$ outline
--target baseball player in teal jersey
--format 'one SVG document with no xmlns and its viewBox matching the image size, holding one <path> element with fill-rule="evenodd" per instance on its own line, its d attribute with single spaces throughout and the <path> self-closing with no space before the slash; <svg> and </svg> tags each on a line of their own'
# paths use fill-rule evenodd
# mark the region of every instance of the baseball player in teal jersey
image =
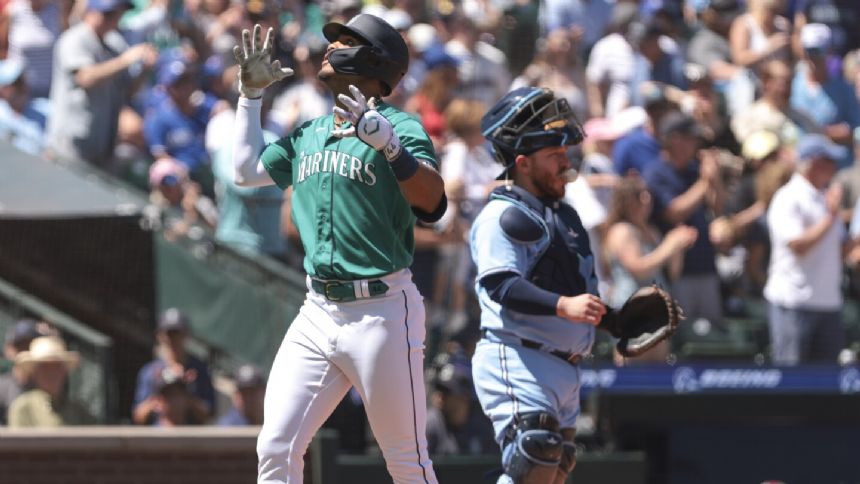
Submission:
<svg viewBox="0 0 860 484">
<path fill-rule="evenodd" d="M 330 23 L 322 29 L 330 43 L 318 76 L 336 94 L 334 113 L 303 124 L 285 138 L 264 147 L 260 122 L 260 98 L 265 87 L 293 73 L 270 60 L 271 30 L 262 44 L 260 26 L 243 33 L 243 47 L 233 50 L 240 65 L 240 98 L 237 111 L 234 159 L 236 184 L 249 187 L 275 183 L 282 188 L 293 186 L 292 215 L 304 245 L 308 293 L 304 304 L 290 327 L 274 360 L 266 391 L 263 425 L 258 440 L 258 483 L 302 483 L 303 456 L 316 430 L 322 425 L 352 385 L 360 392 L 373 431 L 395 483 L 437 483 L 426 448 L 426 399 L 423 377 L 424 305 L 409 271 L 414 245 L 413 230 L 416 217 L 429 222 L 438 221 L 446 207 L 443 182 L 437 171 L 432 142 L 417 120 L 378 100 L 396 86 L 408 67 L 408 50 L 400 34 L 380 18 L 361 14 L 346 24 Z"/>
</svg>

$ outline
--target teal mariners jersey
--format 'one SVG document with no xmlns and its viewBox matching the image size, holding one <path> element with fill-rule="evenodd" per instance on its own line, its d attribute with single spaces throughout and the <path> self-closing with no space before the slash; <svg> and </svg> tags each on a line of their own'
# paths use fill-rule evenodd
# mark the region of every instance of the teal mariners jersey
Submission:
<svg viewBox="0 0 860 484">
<path fill-rule="evenodd" d="M 356 137 L 338 138 L 330 134 L 334 128 L 333 114 L 310 121 L 296 128 L 292 134 L 266 147 L 261 156 L 261 160 L 272 179 L 283 189 L 293 185 L 292 216 L 301 237 L 305 252 L 304 269 L 310 276 L 321 279 L 346 280 L 364 279 L 388 274 L 407 267 L 411 264 L 414 245 L 413 227 L 416 219 L 385 157 Z M 429 162 L 435 169 L 437 164 L 431 140 L 417 119 L 384 103 L 380 103 L 378 111 L 391 121 L 404 149 L 409 151 L 417 160 Z"/>
</svg>

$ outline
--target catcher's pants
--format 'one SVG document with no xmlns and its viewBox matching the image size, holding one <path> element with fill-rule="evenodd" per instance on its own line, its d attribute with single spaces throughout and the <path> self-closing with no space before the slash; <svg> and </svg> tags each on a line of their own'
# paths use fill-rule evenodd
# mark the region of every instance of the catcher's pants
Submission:
<svg viewBox="0 0 860 484">
<path fill-rule="evenodd" d="M 312 438 L 352 386 L 356 387 L 363 400 L 371 428 L 382 451 L 389 472 L 396 484 L 417 483 L 428 484 L 437 482 L 426 447 L 426 400 L 423 373 L 423 356 L 425 332 L 423 299 L 411 279 L 411 272 L 403 270 L 381 278 L 390 287 L 384 296 L 350 302 L 332 302 L 312 290 L 308 279 L 308 293 L 304 304 L 289 329 L 275 358 L 266 389 L 263 424 L 257 445 L 259 461 L 258 483 L 302 483 L 303 457 Z"/>
<path fill-rule="evenodd" d="M 505 429 L 512 423 L 513 415 L 531 412 L 547 412 L 557 417 L 561 428 L 573 428 L 580 411 L 580 368 L 550 354 L 538 350 L 502 343 L 490 334 L 478 342 L 472 362 L 473 378 L 480 403 L 484 412 L 492 421 L 497 442 L 502 443 Z"/>
</svg>

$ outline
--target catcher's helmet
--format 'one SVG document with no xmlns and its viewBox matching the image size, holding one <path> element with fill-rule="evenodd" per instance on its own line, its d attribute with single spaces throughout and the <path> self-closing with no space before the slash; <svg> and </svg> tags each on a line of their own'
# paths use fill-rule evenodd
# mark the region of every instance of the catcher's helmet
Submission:
<svg viewBox="0 0 860 484">
<path fill-rule="evenodd" d="M 327 60 L 336 72 L 363 76 L 381 80 L 385 89 L 384 95 L 389 95 L 408 70 L 409 54 L 407 46 L 401 35 L 389 24 L 379 17 L 367 14 L 361 14 L 353 17 L 346 25 L 334 22 L 326 24 L 323 28 L 323 33 L 326 39 L 333 43 L 342 34 L 352 35 L 367 44 L 358 46 L 333 50 Z"/>
<path fill-rule="evenodd" d="M 526 87 L 511 91 L 495 104 L 483 117 L 481 123 L 482 134 L 491 142 L 496 160 L 505 167 L 499 178 L 503 178 L 513 166 L 517 155 L 528 155 L 546 147 L 575 145 L 581 142 L 584 136 L 581 126 L 565 99 L 555 97 L 552 91 L 546 88 Z"/>
</svg>

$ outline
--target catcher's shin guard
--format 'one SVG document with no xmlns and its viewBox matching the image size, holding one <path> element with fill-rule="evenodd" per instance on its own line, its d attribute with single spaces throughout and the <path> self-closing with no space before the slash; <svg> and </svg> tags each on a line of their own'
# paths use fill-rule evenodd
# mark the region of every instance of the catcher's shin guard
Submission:
<svg viewBox="0 0 860 484">
<path fill-rule="evenodd" d="M 574 441 L 575 433 L 575 428 L 567 428 L 560 430 L 564 440 L 563 443 L 563 452 L 553 484 L 563 484 L 566 482 L 568 474 L 573 470 L 576 464 L 576 449 Z"/>
<path fill-rule="evenodd" d="M 515 484 L 546 484 L 553 483 L 558 472 L 564 453 L 563 437 L 559 430 L 559 425 L 557 419 L 546 413 L 538 412 L 518 416 L 508 431 L 506 438 L 506 447 L 511 446 L 510 456 L 505 465 L 505 473 L 512 479 Z"/>
</svg>

